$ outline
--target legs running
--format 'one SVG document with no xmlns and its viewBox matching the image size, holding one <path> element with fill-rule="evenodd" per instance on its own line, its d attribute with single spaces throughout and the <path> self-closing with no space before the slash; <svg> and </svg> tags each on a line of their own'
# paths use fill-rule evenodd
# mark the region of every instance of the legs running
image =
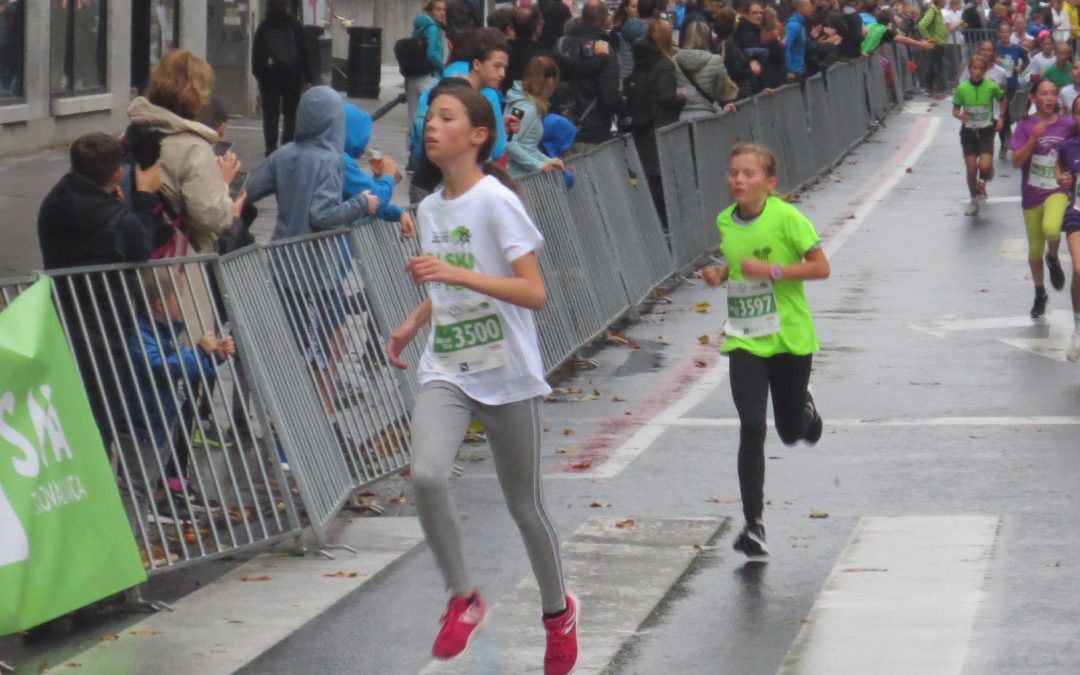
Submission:
<svg viewBox="0 0 1080 675">
<path fill-rule="evenodd" d="M 1074 330 L 1069 347 L 1066 353 L 1067 359 L 1071 361 L 1080 361 L 1080 230 L 1068 232 L 1067 242 L 1072 260 L 1071 301 L 1074 318 Z"/>
<path fill-rule="evenodd" d="M 784 353 L 775 355 L 769 359 L 769 383 L 773 401 L 774 417 L 776 428 L 783 442 L 789 446 L 806 437 L 814 416 L 807 404 L 807 389 L 811 373 L 812 355 L 802 356 Z"/>
<path fill-rule="evenodd" d="M 413 416 L 412 443 L 412 479 L 419 518 L 426 538 L 451 593 L 456 596 L 466 596 L 473 591 L 466 572 L 457 515 L 450 500 L 448 486 L 453 461 L 472 417 L 472 403 L 457 387 L 443 382 L 434 382 L 423 386 L 417 398 Z"/>
<path fill-rule="evenodd" d="M 541 592 L 542 611 L 547 614 L 554 614 L 566 608 L 564 584 L 557 536 L 545 509 L 541 491 L 539 466 L 541 425 L 539 398 L 499 406 L 478 405 L 477 413 L 490 441 L 497 474 L 509 511 L 520 532 Z"/>
<path fill-rule="evenodd" d="M 735 350 L 730 353 L 730 382 L 733 398 L 740 420 L 740 439 L 738 455 L 738 472 L 744 515 L 748 524 L 761 520 L 763 513 L 763 489 L 765 474 L 764 446 L 766 434 L 766 419 L 769 388 L 769 368 L 766 360 L 743 350 Z"/>
<path fill-rule="evenodd" d="M 972 154 L 965 154 L 964 159 L 966 171 L 966 181 L 969 192 L 970 199 L 975 200 L 978 195 L 978 185 L 977 187 L 978 175 L 977 156 Z"/>
</svg>

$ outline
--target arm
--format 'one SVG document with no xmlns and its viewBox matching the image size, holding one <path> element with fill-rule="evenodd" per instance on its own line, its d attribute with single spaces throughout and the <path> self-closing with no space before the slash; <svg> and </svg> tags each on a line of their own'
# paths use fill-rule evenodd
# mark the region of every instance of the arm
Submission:
<svg viewBox="0 0 1080 675">
<path fill-rule="evenodd" d="M 363 193 L 343 201 L 341 197 L 342 191 L 341 184 L 323 171 L 324 179 L 315 182 L 316 188 L 309 210 L 309 221 L 313 230 L 328 230 L 352 224 L 370 213 L 368 198 Z"/>
<path fill-rule="evenodd" d="M 222 176 L 222 172 L 210 144 L 206 142 L 201 142 L 191 148 L 186 171 L 180 178 L 179 190 L 189 226 L 196 234 L 210 234 L 216 236 L 231 226 L 233 215 L 233 203 L 229 196 L 228 187 Z"/>
<path fill-rule="evenodd" d="M 493 276 L 454 267 L 434 257 L 414 257 L 409 259 L 408 268 L 416 285 L 432 282 L 440 282 L 450 285 L 461 286 L 498 300 L 536 311 L 543 309 L 547 301 L 547 295 L 539 265 L 535 252 L 530 252 L 514 260 L 510 264 L 513 273 L 512 277 Z"/>
<path fill-rule="evenodd" d="M 1054 166 L 1054 170 L 1055 176 L 1059 184 L 1064 188 L 1071 189 L 1073 182 L 1073 176 L 1067 165 L 1067 158 L 1064 152 L 1059 152 L 1058 158 Z"/>
<path fill-rule="evenodd" d="M 265 49 L 263 38 L 264 32 L 264 24 L 260 24 L 257 29 L 253 38 L 252 47 L 252 74 L 257 80 L 263 78 L 266 74 L 264 68 L 266 62 Z"/>
<path fill-rule="evenodd" d="M 613 54 L 603 57 L 606 61 L 606 69 L 603 75 L 599 80 L 597 94 L 599 99 L 599 103 L 603 105 L 604 109 L 610 111 L 617 111 L 622 109 L 622 97 L 618 63 Z"/>
<path fill-rule="evenodd" d="M 433 75 L 437 78 L 441 79 L 444 66 L 442 50 L 442 45 L 439 26 L 430 23 L 424 30 L 424 34 L 427 41 L 427 50 L 426 55 L 428 60 L 432 67 Z"/>
<path fill-rule="evenodd" d="M 387 341 L 386 350 L 388 361 L 392 366 L 403 370 L 408 367 L 400 358 L 401 353 L 415 337 L 418 331 L 430 321 L 432 312 L 432 300 L 428 297 L 421 305 L 416 308 L 390 336 Z"/>
<path fill-rule="evenodd" d="M 744 278 L 772 278 L 774 268 L 779 267 L 781 280 L 816 280 L 829 278 L 831 272 L 829 263 L 823 250 L 819 246 L 807 252 L 802 262 L 785 265 L 776 265 L 751 259 L 741 260 L 741 268 Z"/>
<path fill-rule="evenodd" d="M 954 104 L 952 112 L 952 116 L 956 119 L 964 123 L 967 123 L 968 117 L 966 113 L 964 113 L 962 107 Z"/>
<path fill-rule="evenodd" d="M 538 124 L 541 124 L 535 106 L 522 102 L 514 105 L 524 111 L 524 115 L 521 120 L 521 131 L 507 144 L 507 153 L 514 163 L 531 171 L 540 170 L 549 158 L 543 154 L 535 144 L 522 144 L 521 139 Z"/>
<path fill-rule="evenodd" d="M 659 107 L 679 111 L 685 106 L 685 99 L 677 90 L 674 64 L 665 60 L 661 62 L 662 66 L 659 71 L 659 75 L 656 81 L 656 102 Z"/>
<path fill-rule="evenodd" d="M 276 192 L 276 188 L 275 173 L 272 165 L 274 160 L 268 159 L 261 163 L 259 167 L 250 175 L 245 183 L 245 189 L 247 193 L 247 202 L 254 203 L 271 194 Z"/>
<path fill-rule="evenodd" d="M 492 148 L 490 158 L 491 161 L 496 161 L 502 158 L 506 151 L 507 138 L 503 116 L 501 103 L 498 92 L 489 88 L 485 88 L 482 92 L 492 105 L 496 123 L 496 140 Z"/>
<path fill-rule="evenodd" d="M 1046 126 L 1040 122 L 1025 140 L 1018 142 L 1017 135 L 1014 131 L 1014 136 L 1012 162 L 1013 168 L 1020 168 L 1028 162 L 1042 133 Z"/>
</svg>

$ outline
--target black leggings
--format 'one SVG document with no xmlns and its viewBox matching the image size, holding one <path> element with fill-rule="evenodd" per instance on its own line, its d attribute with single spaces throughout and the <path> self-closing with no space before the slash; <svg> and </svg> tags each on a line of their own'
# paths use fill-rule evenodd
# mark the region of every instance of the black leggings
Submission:
<svg viewBox="0 0 1080 675">
<path fill-rule="evenodd" d="M 813 355 L 798 355 L 782 353 L 769 357 L 757 356 L 739 348 L 730 353 L 730 379 L 732 394 L 740 418 L 740 440 L 738 458 L 738 472 L 744 515 L 748 523 L 761 519 L 763 512 L 763 490 L 765 474 L 764 446 L 766 435 L 766 420 L 768 395 L 772 393 L 775 426 L 784 444 L 791 445 L 804 437 L 813 420 L 806 408 L 807 392 Z"/>
<path fill-rule="evenodd" d="M 284 121 L 280 139 L 281 145 L 293 141 L 295 131 L 297 110 L 302 91 L 303 80 L 299 72 L 287 71 L 262 78 L 258 81 L 263 113 L 263 124 L 265 152 L 268 157 L 279 145 L 279 119 L 283 117 Z"/>
</svg>

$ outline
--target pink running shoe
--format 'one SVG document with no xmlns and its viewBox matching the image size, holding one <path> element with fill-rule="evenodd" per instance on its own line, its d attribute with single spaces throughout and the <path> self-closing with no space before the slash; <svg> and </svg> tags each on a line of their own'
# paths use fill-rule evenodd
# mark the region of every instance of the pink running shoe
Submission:
<svg viewBox="0 0 1080 675">
<path fill-rule="evenodd" d="M 544 661 L 544 675 L 567 675 L 573 671 L 577 660 L 579 650 L 577 637 L 578 617 L 578 601 L 573 595 L 566 595 L 567 611 L 560 616 L 543 620 L 547 635 L 547 646 Z"/>
<path fill-rule="evenodd" d="M 470 597 L 452 597 L 448 602 L 446 613 L 441 618 L 442 626 L 434 642 L 432 653 L 436 659 L 447 660 L 458 658 L 467 651 L 473 638 L 486 621 L 486 608 L 479 594 L 475 592 Z"/>
</svg>

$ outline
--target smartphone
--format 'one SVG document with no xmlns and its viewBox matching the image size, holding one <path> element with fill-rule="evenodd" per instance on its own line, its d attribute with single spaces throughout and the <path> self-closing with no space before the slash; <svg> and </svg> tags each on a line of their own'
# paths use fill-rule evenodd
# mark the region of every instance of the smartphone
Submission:
<svg viewBox="0 0 1080 675">
<path fill-rule="evenodd" d="M 523 117 L 525 113 L 525 110 L 515 107 L 511 110 L 510 114 L 514 117 L 520 121 Z M 507 141 L 512 140 L 514 133 L 507 133 Z"/>
<path fill-rule="evenodd" d="M 233 180 L 229 185 L 229 191 L 230 199 L 235 200 L 243 188 L 249 173 L 240 171 L 236 174 Z"/>
<path fill-rule="evenodd" d="M 220 157 L 225 155 L 232 150 L 234 143 L 227 141 L 219 141 L 214 144 L 213 149 L 215 155 Z"/>
</svg>

